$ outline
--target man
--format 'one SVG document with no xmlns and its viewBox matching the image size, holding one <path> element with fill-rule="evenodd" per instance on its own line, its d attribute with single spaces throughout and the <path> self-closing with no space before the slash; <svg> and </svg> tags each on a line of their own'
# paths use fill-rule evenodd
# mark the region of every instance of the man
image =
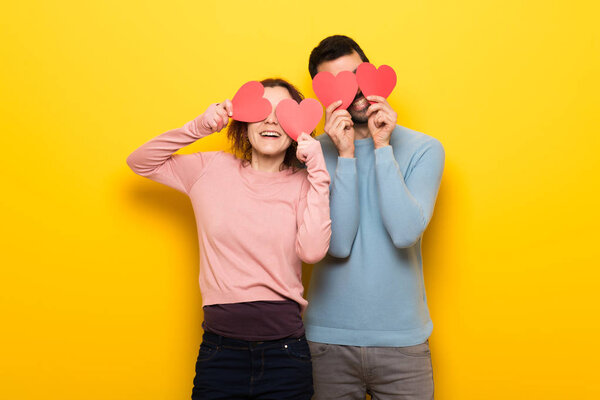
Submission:
<svg viewBox="0 0 600 400">
<path fill-rule="evenodd" d="M 305 323 L 313 360 L 315 399 L 364 399 L 367 392 L 375 399 L 433 399 L 433 377 L 428 341 L 432 326 L 427 306 L 423 280 L 421 254 L 421 237 L 431 218 L 443 170 L 444 150 L 439 141 L 424 134 L 396 125 L 397 114 L 383 97 L 365 98 L 359 90 L 348 110 L 336 110 L 341 101 L 331 104 L 326 110 L 325 135 L 319 136 L 331 180 L 330 199 L 332 234 L 328 256 L 313 269 L 309 293 L 309 306 L 305 316 Z M 355 71 L 359 64 L 368 59 L 356 42 L 344 35 L 325 38 L 310 54 L 309 69 L 312 78 L 320 71 L 328 71 L 335 75 L 342 71 Z"/>
</svg>

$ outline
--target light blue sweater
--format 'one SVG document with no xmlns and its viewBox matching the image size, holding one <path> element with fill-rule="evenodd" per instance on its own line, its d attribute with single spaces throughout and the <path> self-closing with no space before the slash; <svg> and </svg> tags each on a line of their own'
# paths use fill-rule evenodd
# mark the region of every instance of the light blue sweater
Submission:
<svg viewBox="0 0 600 400">
<path fill-rule="evenodd" d="M 432 330 L 432 323 L 428 312 L 422 272 L 421 237 L 431 218 L 444 166 L 444 150 L 439 140 L 397 125 L 392 134 L 389 146 L 375 150 L 371 138 L 355 141 L 355 159 L 340 158 L 330 138 L 324 134 L 318 137 L 322 145 L 328 170 L 331 177 L 330 203 L 332 226 L 332 234 L 328 256 L 314 267 L 308 294 L 309 305 L 305 315 L 305 325 L 308 339 L 316 342 L 360 346 L 407 346 L 422 343 L 428 338 Z"/>
</svg>

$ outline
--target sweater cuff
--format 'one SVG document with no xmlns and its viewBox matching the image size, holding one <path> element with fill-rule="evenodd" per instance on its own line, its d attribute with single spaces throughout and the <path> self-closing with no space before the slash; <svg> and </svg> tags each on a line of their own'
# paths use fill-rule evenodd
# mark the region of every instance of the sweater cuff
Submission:
<svg viewBox="0 0 600 400">
<path fill-rule="evenodd" d="M 190 132 L 195 139 L 200 139 L 207 136 L 213 133 L 203 128 L 201 124 L 203 113 L 191 121 L 185 124 L 184 128 Z"/>
<path fill-rule="evenodd" d="M 389 146 L 382 147 L 374 150 L 376 164 L 395 161 L 394 155 L 393 153 L 393 149 L 391 145 L 387 145 Z"/>
<path fill-rule="evenodd" d="M 338 157 L 336 169 L 336 174 L 356 174 L 356 158 L 348 158 Z"/>
</svg>

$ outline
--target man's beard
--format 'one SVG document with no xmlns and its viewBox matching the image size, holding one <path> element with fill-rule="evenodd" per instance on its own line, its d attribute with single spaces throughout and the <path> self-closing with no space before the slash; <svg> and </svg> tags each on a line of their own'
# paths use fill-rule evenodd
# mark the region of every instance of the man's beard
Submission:
<svg viewBox="0 0 600 400">
<path fill-rule="evenodd" d="M 365 97 L 363 96 L 362 92 L 358 92 L 354 100 L 347 109 L 354 124 L 365 124 L 368 122 L 367 111 L 369 104 Z"/>
</svg>

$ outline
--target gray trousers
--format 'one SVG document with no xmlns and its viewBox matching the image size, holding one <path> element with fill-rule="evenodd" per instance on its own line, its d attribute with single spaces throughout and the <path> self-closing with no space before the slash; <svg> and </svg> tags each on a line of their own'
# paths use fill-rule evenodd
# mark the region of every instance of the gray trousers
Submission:
<svg viewBox="0 0 600 400">
<path fill-rule="evenodd" d="M 367 393 L 375 400 L 432 400 L 434 396 L 433 373 L 428 342 L 414 346 L 402 347 L 365 347 L 338 345 L 309 342 L 313 366 L 314 400 L 364 400 Z"/>
</svg>

